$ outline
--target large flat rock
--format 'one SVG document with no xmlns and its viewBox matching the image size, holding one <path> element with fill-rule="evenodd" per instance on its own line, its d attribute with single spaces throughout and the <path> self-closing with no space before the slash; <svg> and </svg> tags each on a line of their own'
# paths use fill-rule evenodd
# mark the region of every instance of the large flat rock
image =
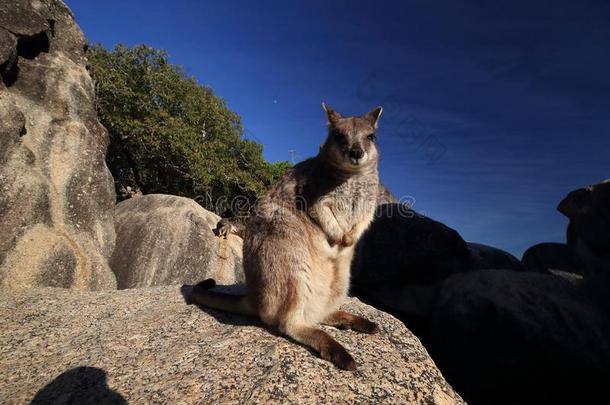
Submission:
<svg viewBox="0 0 610 405">
<path fill-rule="evenodd" d="M 269 331 L 249 319 L 217 312 L 206 312 L 195 306 L 185 304 L 178 287 L 156 287 L 143 289 L 106 292 L 87 292 L 50 288 L 31 289 L 18 294 L 0 292 L 0 402 L 25 403 L 33 399 L 40 404 L 58 399 L 64 403 L 84 403 L 92 401 L 143 403 L 377 403 L 431 403 L 444 404 L 463 403 L 459 397 L 445 381 L 418 339 L 395 318 L 353 299 L 346 303 L 345 308 L 379 323 L 383 330 L 375 336 L 327 328 L 329 332 L 348 348 L 360 365 L 357 372 L 342 371 L 311 353 L 307 349 Z"/>
</svg>

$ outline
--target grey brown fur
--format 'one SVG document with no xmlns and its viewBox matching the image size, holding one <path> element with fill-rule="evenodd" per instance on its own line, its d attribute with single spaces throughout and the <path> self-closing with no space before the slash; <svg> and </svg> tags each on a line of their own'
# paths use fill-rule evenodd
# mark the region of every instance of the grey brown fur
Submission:
<svg viewBox="0 0 610 405">
<path fill-rule="evenodd" d="M 243 238 L 245 231 L 245 222 L 247 219 L 239 217 L 234 218 L 223 218 L 217 223 L 215 231 L 216 236 L 226 239 L 230 233 Z M 391 191 L 383 184 L 379 181 L 377 199 L 377 206 L 385 204 L 399 203 L 397 199 Z"/>
<path fill-rule="evenodd" d="M 348 352 L 329 335 L 317 327 L 319 323 L 370 333 L 378 332 L 377 325 L 361 317 L 336 310 L 347 296 L 354 246 L 373 218 L 378 196 L 378 154 L 375 142 L 377 122 L 382 110 L 378 107 L 362 117 L 343 117 L 323 104 L 328 118 L 328 137 L 317 156 L 300 163 L 284 175 L 259 201 L 253 217 L 248 221 L 244 237 L 244 265 L 249 295 L 241 297 L 226 295 L 204 289 L 213 285 L 211 279 L 193 290 L 192 301 L 196 304 L 229 311 L 259 316 L 265 324 L 318 351 L 323 358 L 344 369 L 356 370 L 356 363 Z"/>
</svg>

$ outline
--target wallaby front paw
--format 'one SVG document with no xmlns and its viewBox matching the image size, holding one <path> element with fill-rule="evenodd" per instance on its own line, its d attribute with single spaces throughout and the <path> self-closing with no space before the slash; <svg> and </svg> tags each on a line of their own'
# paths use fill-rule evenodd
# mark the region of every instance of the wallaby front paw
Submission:
<svg viewBox="0 0 610 405">
<path fill-rule="evenodd" d="M 343 239 L 340 237 L 335 237 L 327 236 L 327 240 L 330 246 L 341 245 L 342 245 Z"/>
<path fill-rule="evenodd" d="M 351 234 L 347 234 L 345 235 L 344 235 L 341 241 L 340 245 L 347 247 L 351 246 L 355 244 L 355 240 Z"/>
</svg>

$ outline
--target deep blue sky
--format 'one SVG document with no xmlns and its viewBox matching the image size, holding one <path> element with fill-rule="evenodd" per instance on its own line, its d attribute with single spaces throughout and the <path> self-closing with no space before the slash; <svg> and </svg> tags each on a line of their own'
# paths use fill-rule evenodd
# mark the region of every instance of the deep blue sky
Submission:
<svg viewBox="0 0 610 405">
<path fill-rule="evenodd" d="M 252 1 L 169 1 L 67 0 L 87 38 L 111 47 L 120 42 L 130 46 L 141 43 L 168 50 L 172 62 L 180 64 L 201 83 L 211 86 L 243 119 L 247 136 L 263 143 L 267 160 L 290 160 L 289 149 L 297 150 L 297 161 L 315 154 L 325 135 L 325 119 L 319 103 L 325 101 L 344 114 L 361 114 L 378 104 L 384 106 L 379 135 L 382 179 L 396 195 L 414 197 L 416 209 L 458 230 L 466 240 L 498 246 L 520 256 L 527 247 L 542 241 L 564 241 L 567 221 L 554 208 L 570 190 L 610 177 L 610 2 L 562 0 L 536 1 L 331 1 L 284 2 Z"/>
</svg>

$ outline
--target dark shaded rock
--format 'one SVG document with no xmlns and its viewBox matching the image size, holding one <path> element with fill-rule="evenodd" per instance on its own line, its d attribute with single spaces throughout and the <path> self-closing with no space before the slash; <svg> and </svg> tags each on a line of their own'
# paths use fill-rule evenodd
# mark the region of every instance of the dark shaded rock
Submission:
<svg viewBox="0 0 610 405">
<path fill-rule="evenodd" d="M 370 228 L 363 236 L 359 243 L 352 268 L 353 284 L 365 286 L 376 284 L 394 285 L 415 284 L 429 285 L 445 279 L 452 274 L 467 270 L 469 263 L 469 251 L 466 243 L 457 232 L 441 223 L 421 215 L 399 204 L 386 204 L 378 207 L 377 215 Z"/>
<path fill-rule="evenodd" d="M 469 266 L 471 270 L 494 269 L 514 270 L 519 271 L 525 270 L 525 268 L 521 262 L 515 257 L 509 253 L 494 247 L 471 242 L 468 242 L 468 249 L 470 254 L 471 262 Z"/>
<path fill-rule="evenodd" d="M 558 243 L 540 243 L 527 249 L 522 258 L 522 263 L 529 271 L 538 272 L 548 272 L 550 269 L 579 274 L 580 272 L 574 262 L 566 244 Z"/>
<path fill-rule="evenodd" d="M 570 219 L 570 231 L 573 237 L 568 236 L 568 244 L 575 241 L 576 237 L 580 238 L 585 243 L 596 253 L 600 255 L 610 253 L 610 180 L 606 180 L 605 182 L 579 189 L 572 192 L 559 204 L 558 210 Z"/>
<path fill-rule="evenodd" d="M 609 320 L 575 287 L 559 277 L 537 273 L 489 270 L 470 272 L 452 276 L 443 283 L 432 317 L 431 335 L 426 346 L 450 383 L 470 402 L 510 404 L 519 403 L 593 403 L 606 395 L 606 385 L 610 378 L 610 335 Z"/>
<path fill-rule="evenodd" d="M 574 251 L 578 265 L 582 270 L 583 279 L 582 283 L 589 297 L 610 316 L 610 280 L 610 252 L 607 253 L 591 247 L 580 235 L 576 235 L 573 243 L 570 247 L 570 250 Z"/>
<path fill-rule="evenodd" d="M 608 297 L 610 293 L 610 179 L 603 182 L 573 191 L 559 204 L 558 210 L 571 220 L 567 231 L 567 243 L 570 254 L 583 274 L 583 282 L 588 291 L 588 295 L 602 308 L 610 315 L 610 301 Z"/>
<path fill-rule="evenodd" d="M 600 254 L 610 253 L 610 180 L 606 180 L 605 182 L 579 189 L 569 193 L 567 197 L 562 200 L 557 209 L 570 219 L 574 231 L 591 249 Z"/>
<path fill-rule="evenodd" d="M 402 320 L 409 319 L 409 317 L 414 316 L 423 318 L 427 317 L 437 297 L 438 285 L 412 284 L 399 285 L 389 284 L 373 284 L 367 287 L 362 285 L 355 288 L 354 291 L 357 295 L 374 303 L 377 307 L 388 311 Z"/>
<path fill-rule="evenodd" d="M 351 292 L 367 302 L 398 317 L 420 337 L 426 335 L 429 311 L 436 299 L 438 283 L 453 274 L 468 270 L 470 263 L 469 251 L 466 243 L 455 230 L 417 213 L 404 204 L 384 204 L 377 207 L 376 216 L 370 228 L 358 243 L 352 269 L 352 283 Z"/>
<path fill-rule="evenodd" d="M 10 0 L 0 3 L 0 26 L 14 34 L 0 37 L 2 55 L 17 55 L 8 81 L 5 66 L 2 70 L 4 85 L 0 84 L 0 286 L 7 288 L 38 286 L 52 286 L 99 290 L 116 288 L 116 280 L 107 262 L 114 247 L 115 236 L 112 215 L 115 198 L 111 175 L 104 162 L 108 138 L 96 115 L 93 83 L 86 70 L 82 53 L 86 42 L 69 11 L 61 1 L 35 2 Z"/>
<path fill-rule="evenodd" d="M 213 234 L 220 217 L 206 210 L 191 199 L 169 195 L 151 194 L 126 200 L 116 205 L 115 220 L 117 237 L 116 246 L 110 264 L 117 277 L 119 289 L 166 285 L 193 284 L 207 278 L 214 278 L 219 284 L 230 284 L 244 281 L 242 262 L 242 241 L 238 236 L 230 234 L 226 239 Z"/>
</svg>

